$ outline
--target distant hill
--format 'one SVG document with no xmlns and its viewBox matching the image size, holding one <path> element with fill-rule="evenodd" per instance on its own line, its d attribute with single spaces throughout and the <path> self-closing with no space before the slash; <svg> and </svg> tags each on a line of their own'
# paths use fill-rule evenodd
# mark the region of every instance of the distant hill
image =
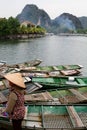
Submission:
<svg viewBox="0 0 87 130">
<path fill-rule="evenodd" d="M 68 32 L 72 32 L 78 29 L 82 29 L 83 28 L 81 23 L 79 19 L 75 16 L 71 14 L 67 13 L 64 13 L 54 19 L 52 23 L 52 26 L 55 27 L 55 33 L 59 33 L 63 32 L 64 33 Z"/>
<path fill-rule="evenodd" d="M 19 21 L 21 23 L 25 21 L 29 21 L 37 25 L 39 25 L 47 29 L 48 32 L 57 33 L 55 34 L 60 33 L 72 32 L 75 31 L 77 29 L 82 29 L 83 27 L 83 25 L 81 19 L 77 18 L 78 17 L 71 15 L 73 14 L 65 13 L 64 13 L 52 20 L 48 14 L 43 10 L 38 8 L 36 5 L 30 4 L 29 6 L 29 4 L 25 6 L 21 13 L 17 15 L 17 18 Z"/>
<path fill-rule="evenodd" d="M 87 17 L 83 16 L 84 17 L 79 17 L 79 21 L 80 20 L 82 25 L 84 29 L 87 29 Z"/>
</svg>

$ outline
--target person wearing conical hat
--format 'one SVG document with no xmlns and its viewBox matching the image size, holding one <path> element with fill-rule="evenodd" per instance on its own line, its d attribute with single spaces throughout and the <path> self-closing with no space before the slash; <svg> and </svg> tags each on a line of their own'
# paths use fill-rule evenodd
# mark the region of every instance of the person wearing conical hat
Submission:
<svg viewBox="0 0 87 130">
<path fill-rule="evenodd" d="M 22 130 L 22 121 L 24 117 L 25 113 L 24 98 L 24 91 L 26 87 L 24 83 L 24 81 L 20 73 L 15 73 L 11 74 L 8 74 L 4 75 L 4 78 L 8 80 L 9 82 L 10 87 L 11 85 L 12 91 L 10 91 L 10 93 L 7 104 L 5 111 L 6 112 L 8 113 L 10 119 L 12 120 L 13 130 Z"/>
</svg>

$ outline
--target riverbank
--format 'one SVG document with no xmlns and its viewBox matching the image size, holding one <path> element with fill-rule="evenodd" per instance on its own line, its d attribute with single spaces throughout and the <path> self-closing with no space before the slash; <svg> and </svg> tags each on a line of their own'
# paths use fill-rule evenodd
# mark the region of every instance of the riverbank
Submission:
<svg viewBox="0 0 87 130">
<path fill-rule="evenodd" d="M 35 38 L 39 38 L 45 36 L 45 34 L 18 34 L 16 35 L 9 35 L 0 37 L 0 41 L 1 40 L 11 39 L 9 40 L 17 39 L 24 39 Z"/>
<path fill-rule="evenodd" d="M 74 34 L 70 33 L 59 33 L 58 36 L 83 36 L 87 37 L 87 34 L 81 34 L 77 33 L 79 34 L 73 33 Z"/>
</svg>

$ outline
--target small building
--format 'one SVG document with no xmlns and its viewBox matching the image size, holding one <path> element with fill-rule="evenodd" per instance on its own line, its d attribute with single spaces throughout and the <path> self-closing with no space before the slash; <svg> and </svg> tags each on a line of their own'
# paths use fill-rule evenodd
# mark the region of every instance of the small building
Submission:
<svg viewBox="0 0 87 130">
<path fill-rule="evenodd" d="M 33 23 L 29 21 L 25 21 L 21 23 L 21 26 L 31 27 L 35 27 L 35 23 L 34 25 Z"/>
</svg>

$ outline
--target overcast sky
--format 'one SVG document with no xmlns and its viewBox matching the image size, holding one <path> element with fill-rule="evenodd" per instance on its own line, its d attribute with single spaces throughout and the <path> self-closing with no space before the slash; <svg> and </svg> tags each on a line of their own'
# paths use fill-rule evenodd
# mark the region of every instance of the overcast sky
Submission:
<svg viewBox="0 0 87 130">
<path fill-rule="evenodd" d="M 83 16 L 87 16 L 87 0 L 0 0 L 0 17 L 4 17 L 9 18 L 11 16 L 16 17 L 17 15 L 17 14 L 21 13 L 22 9 L 28 4 L 33 4 L 37 5 L 38 8 L 41 9 L 45 10 L 47 12 L 51 19 L 53 19 L 65 12 L 65 13 L 69 13 L 74 15 L 78 17 Z"/>
</svg>

